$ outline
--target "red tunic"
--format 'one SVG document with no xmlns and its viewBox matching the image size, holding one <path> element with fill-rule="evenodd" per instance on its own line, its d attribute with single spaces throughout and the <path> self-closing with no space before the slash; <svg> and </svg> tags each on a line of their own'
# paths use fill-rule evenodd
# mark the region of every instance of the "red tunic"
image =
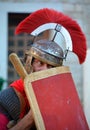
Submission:
<svg viewBox="0 0 90 130">
<path fill-rule="evenodd" d="M 20 118 L 22 118 L 26 113 L 27 108 L 29 108 L 29 104 L 24 90 L 24 84 L 22 80 L 23 79 L 18 79 L 20 80 L 17 80 L 10 84 L 10 87 L 12 87 L 16 89 L 17 91 L 21 93 L 24 98 L 26 103 L 24 111 L 20 114 Z"/>
</svg>

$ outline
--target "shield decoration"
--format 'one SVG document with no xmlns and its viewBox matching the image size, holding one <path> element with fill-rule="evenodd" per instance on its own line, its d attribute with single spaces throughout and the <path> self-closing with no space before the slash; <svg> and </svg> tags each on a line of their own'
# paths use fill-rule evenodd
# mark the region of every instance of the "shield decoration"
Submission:
<svg viewBox="0 0 90 130">
<path fill-rule="evenodd" d="M 72 76 L 70 72 L 69 67 L 67 67 L 61 66 L 63 67 L 58 67 L 42 71 L 32 73 L 29 75 L 27 75 L 24 81 L 25 89 L 26 94 L 31 107 L 37 130 L 89 130 L 88 126 L 83 110 L 75 85 L 73 81 Z"/>
</svg>

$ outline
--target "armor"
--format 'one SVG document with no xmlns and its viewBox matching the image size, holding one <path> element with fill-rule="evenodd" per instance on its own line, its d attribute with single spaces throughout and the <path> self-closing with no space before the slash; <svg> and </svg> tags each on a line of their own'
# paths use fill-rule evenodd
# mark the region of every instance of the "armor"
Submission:
<svg viewBox="0 0 90 130">
<path fill-rule="evenodd" d="M 7 114 L 7 116 L 10 120 L 14 119 L 16 122 L 19 118 L 20 114 L 20 103 L 18 98 L 16 94 L 13 89 L 13 88 L 10 87 L 10 88 L 3 90 L 0 94 L 0 105 L 2 106 L 3 110 L 2 114 L 3 112 L 6 116 Z"/>
</svg>

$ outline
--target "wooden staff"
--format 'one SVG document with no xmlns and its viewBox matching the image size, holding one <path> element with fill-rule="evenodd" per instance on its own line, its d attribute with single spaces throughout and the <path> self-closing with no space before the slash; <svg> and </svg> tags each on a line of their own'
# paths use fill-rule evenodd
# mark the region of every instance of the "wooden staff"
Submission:
<svg viewBox="0 0 90 130">
<path fill-rule="evenodd" d="M 31 109 L 33 113 L 34 120 L 37 128 L 37 130 L 45 130 L 45 127 L 44 122 L 42 118 L 42 116 L 40 112 L 39 107 L 37 103 L 36 96 L 35 95 L 32 87 L 30 88 L 29 86 L 29 88 L 26 86 L 24 86 L 25 92 L 27 97 L 30 104 Z M 26 71 L 19 58 L 16 54 L 17 53 L 11 53 L 9 56 L 9 58 L 15 69 L 19 75 L 22 79 L 24 81 L 27 76 L 28 79 L 28 75 Z M 39 112 L 36 112 L 36 108 L 37 110 Z M 36 105 L 33 105 L 34 104 Z"/>
</svg>

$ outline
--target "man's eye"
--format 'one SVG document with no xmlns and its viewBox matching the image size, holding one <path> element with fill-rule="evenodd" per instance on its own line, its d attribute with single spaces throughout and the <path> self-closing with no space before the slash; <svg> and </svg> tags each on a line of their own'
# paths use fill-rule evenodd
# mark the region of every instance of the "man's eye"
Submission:
<svg viewBox="0 0 90 130">
<path fill-rule="evenodd" d="M 53 66 L 48 64 L 48 66 L 47 64 L 48 68 L 53 68 Z"/>
<path fill-rule="evenodd" d="M 39 64 L 41 65 L 45 64 L 44 63 L 40 61 Z"/>
<path fill-rule="evenodd" d="M 37 61 L 33 62 L 39 65 L 43 65 L 43 62 L 39 61 Z"/>
</svg>

